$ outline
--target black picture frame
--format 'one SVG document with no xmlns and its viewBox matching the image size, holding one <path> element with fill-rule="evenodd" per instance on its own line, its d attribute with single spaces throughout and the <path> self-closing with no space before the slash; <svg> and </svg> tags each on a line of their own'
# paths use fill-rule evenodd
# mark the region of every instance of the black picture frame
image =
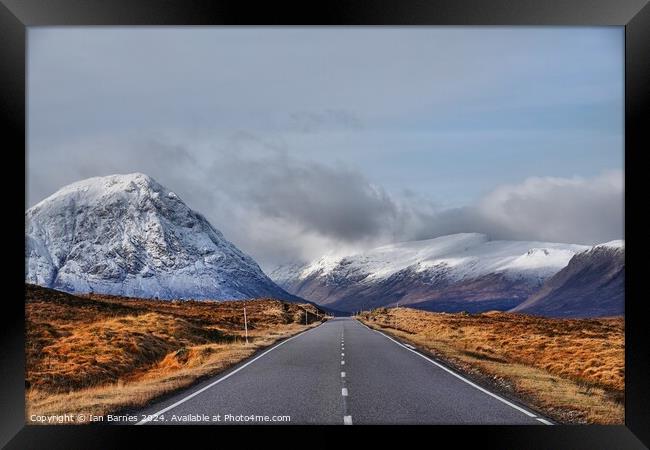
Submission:
<svg viewBox="0 0 650 450">
<path fill-rule="evenodd" d="M 642 296 L 643 216 L 643 196 L 636 204 L 632 197 L 644 195 L 632 185 L 641 182 L 645 168 L 640 162 L 643 152 L 650 148 L 643 116 L 647 117 L 650 86 L 650 7 L 647 0 L 423 0 L 373 0 L 338 2 L 259 2 L 215 0 L 111 0 L 0 0 L 0 112 L 2 116 L 5 168 L 5 200 L 10 202 L 10 217 L 4 217 L 8 235 L 6 241 L 13 244 L 5 257 L 8 262 L 4 284 L 12 288 L 4 298 L 0 331 L 0 404 L 3 408 L 0 423 L 0 444 L 11 449 L 49 448 L 54 449 L 129 447 L 144 438 L 151 448 L 155 441 L 169 445 L 194 445 L 202 440 L 210 446 L 226 445 L 225 437 L 249 440 L 252 428 L 195 427 L 71 426 L 26 426 L 24 410 L 24 304 L 24 274 L 14 262 L 24 257 L 24 222 L 19 219 L 26 206 L 14 189 L 21 178 L 26 187 L 26 107 L 25 103 L 26 47 L 26 27 L 50 25 L 358 25 L 609 25 L 625 27 L 625 158 L 626 322 L 626 393 L 624 426 L 443 426 L 410 428 L 408 435 L 395 427 L 309 427 L 304 445 L 314 442 L 338 444 L 331 440 L 334 432 L 360 434 L 365 439 L 382 439 L 389 436 L 403 437 L 406 445 L 416 444 L 412 432 L 418 431 L 418 438 L 440 443 L 453 442 L 455 447 L 478 441 L 482 448 L 598 449 L 643 448 L 650 445 L 650 353 L 648 345 L 647 300 Z M 297 440 L 296 427 L 256 427 L 253 432 L 271 437 L 283 432 L 282 444 Z M 639 258 L 640 264 L 632 262 L 631 271 L 627 261 Z"/>
</svg>

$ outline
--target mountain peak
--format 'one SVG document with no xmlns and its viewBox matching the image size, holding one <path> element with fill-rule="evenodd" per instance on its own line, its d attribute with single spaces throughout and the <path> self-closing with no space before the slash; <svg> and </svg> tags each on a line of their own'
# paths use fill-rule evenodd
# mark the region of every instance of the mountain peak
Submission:
<svg viewBox="0 0 650 450">
<path fill-rule="evenodd" d="M 137 172 L 128 174 L 118 174 L 93 177 L 85 179 L 72 183 L 61 188 L 31 208 L 36 210 L 46 204 L 50 204 L 58 199 L 90 201 L 94 198 L 104 197 L 121 194 L 125 195 L 137 192 L 147 195 L 151 195 L 156 192 L 160 193 L 166 189 L 151 177 L 142 173 Z"/>
<path fill-rule="evenodd" d="M 146 174 L 134 173 L 90 178 L 66 186 L 26 211 L 26 254 L 27 264 L 26 281 L 70 292 L 98 292 L 139 297 L 236 299 L 263 296 L 281 298 L 292 298 L 265 275 L 254 260 L 228 241 L 200 214 L 192 210 L 175 194 Z"/>
</svg>

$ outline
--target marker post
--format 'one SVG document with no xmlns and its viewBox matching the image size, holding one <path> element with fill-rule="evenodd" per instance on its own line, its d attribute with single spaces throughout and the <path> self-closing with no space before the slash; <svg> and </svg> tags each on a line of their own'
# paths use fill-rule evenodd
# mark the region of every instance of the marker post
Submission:
<svg viewBox="0 0 650 450">
<path fill-rule="evenodd" d="M 244 307 L 244 313 L 245 331 L 245 335 L 246 345 L 248 345 L 248 337 L 247 322 L 246 307 Z"/>
</svg>

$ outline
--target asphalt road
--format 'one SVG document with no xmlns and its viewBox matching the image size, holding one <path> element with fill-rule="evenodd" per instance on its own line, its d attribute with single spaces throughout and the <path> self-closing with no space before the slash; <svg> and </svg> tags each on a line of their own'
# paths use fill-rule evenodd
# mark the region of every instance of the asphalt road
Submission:
<svg viewBox="0 0 650 450">
<path fill-rule="evenodd" d="M 488 391 L 431 359 L 379 332 L 370 329 L 352 318 L 339 317 L 281 343 L 228 371 L 139 412 L 139 424 L 436 424 L 551 424 L 548 420 L 519 404 Z M 142 421 L 142 413 L 148 416 Z"/>
</svg>

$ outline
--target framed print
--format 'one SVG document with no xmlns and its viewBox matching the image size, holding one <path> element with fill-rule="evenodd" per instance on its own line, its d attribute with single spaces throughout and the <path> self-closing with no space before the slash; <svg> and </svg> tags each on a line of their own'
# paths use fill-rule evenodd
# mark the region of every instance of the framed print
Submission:
<svg viewBox="0 0 650 450">
<path fill-rule="evenodd" d="M 192 441 L 286 434 L 325 440 L 338 432 L 380 437 L 413 431 L 464 445 L 475 439 L 492 448 L 644 448 L 650 443 L 646 309 L 640 290 L 643 253 L 641 183 L 647 104 L 649 7 L 645 1 L 508 2 L 430 1 L 251 5 L 233 2 L 1 1 L 3 72 L 1 85 L 9 179 L 24 182 L 23 221 L 6 229 L 25 265 L 7 264 L 11 289 L 3 319 L 2 444 L 9 448 L 115 448 L 145 437 L 167 444 Z M 20 203 L 12 184 L 4 198 Z"/>
</svg>

